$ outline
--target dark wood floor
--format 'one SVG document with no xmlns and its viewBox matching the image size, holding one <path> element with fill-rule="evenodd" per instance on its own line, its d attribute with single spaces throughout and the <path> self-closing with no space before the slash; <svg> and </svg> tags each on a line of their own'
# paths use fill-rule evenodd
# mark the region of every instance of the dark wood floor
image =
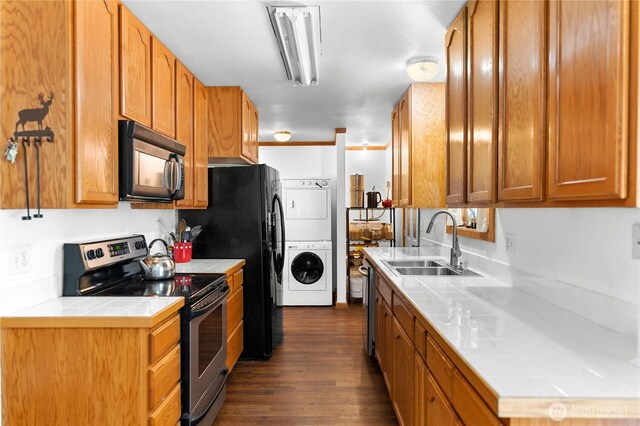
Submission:
<svg viewBox="0 0 640 426">
<path fill-rule="evenodd" d="M 352 305 L 346 309 L 299 307 L 286 307 L 284 313 L 284 326 L 285 336 L 283 344 L 277 348 L 272 358 L 267 362 L 249 361 L 239 361 L 229 379 L 226 401 L 214 424 L 221 425 L 397 425 L 394 412 L 377 365 L 364 354 L 362 339 L 362 305 Z"/>
</svg>

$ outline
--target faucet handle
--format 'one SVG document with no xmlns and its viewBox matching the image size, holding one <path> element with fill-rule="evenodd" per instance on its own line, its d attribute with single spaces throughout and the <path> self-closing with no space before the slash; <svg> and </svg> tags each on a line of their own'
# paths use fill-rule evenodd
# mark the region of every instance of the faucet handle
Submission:
<svg viewBox="0 0 640 426">
<path fill-rule="evenodd" d="M 467 267 L 468 267 L 466 262 L 460 261 L 459 264 L 459 270 L 463 272 L 466 271 Z"/>
</svg>

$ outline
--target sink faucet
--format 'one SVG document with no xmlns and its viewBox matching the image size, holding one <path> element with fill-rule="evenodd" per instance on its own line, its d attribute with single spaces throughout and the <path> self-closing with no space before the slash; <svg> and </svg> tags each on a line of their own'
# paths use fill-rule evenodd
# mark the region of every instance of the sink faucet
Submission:
<svg viewBox="0 0 640 426">
<path fill-rule="evenodd" d="M 462 254 L 459 245 L 457 234 L 457 223 L 455 218 L 453 214 L 446 210 L 441 210 L 436 212 L 431 219 L 426 231 L 427 234 L 431 233 L 436 217 L 442 214 L 446 214 L 451 218 L 453 222 L 452 245 L 450 257 L 450 266 L 455 269 L 459 269 L 459 259 Z"/>
</svg>

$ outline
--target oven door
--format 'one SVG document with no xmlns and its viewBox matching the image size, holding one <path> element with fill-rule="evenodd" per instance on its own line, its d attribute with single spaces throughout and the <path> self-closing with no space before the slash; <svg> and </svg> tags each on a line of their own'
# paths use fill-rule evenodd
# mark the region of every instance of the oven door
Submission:
<svg viewBox="0 0 640 426">
<path fill-rule="evenodd" d="M 220 381 L 219 376 L 224 375 L 226 367 L 227 313 L 227 307 L 226 298 L 230 290 L 226 285 L 222 292 L 215 292 L 193 305 L 189 313 L 190 318 L 189 327 L 189 342 L 190 348 L 188 372 L 189 376 L 189 411 L 192 415 L 204 411 L 211 406 L 220 389 L 211 389 L 210 385 Z M 225 379 L 219 386 L 224 385 Z"/>
</svg>

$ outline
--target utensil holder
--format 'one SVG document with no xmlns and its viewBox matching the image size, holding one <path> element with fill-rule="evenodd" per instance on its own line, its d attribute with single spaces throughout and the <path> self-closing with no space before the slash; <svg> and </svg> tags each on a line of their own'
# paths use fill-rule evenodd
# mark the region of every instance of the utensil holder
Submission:
<svg viewBox="0 0 640 426">
<path fill-rule="evenodd" d="M 192 242 L 185 242 L 183 243 L 174 243 L 174 261 L 177 263 L 186 263 L 191 261 L 192 257 Z"/>
</svg>

